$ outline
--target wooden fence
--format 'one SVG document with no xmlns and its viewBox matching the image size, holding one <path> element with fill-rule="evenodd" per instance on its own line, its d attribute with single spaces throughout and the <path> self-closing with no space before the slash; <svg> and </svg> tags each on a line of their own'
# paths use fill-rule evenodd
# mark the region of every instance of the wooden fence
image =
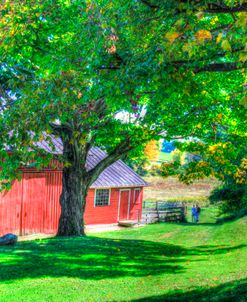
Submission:
<svg viewBox="0 0 247 302">
<path fill-rule="evenodd" d="M 155 202 L 151 201 L 143 201 L 142 221 L 145 223 L 167 222 L 185 222 L 186 210 L 186 206 L 182 203 L 174 203 L 163 201 L 159 201 Z"/>
</svg>

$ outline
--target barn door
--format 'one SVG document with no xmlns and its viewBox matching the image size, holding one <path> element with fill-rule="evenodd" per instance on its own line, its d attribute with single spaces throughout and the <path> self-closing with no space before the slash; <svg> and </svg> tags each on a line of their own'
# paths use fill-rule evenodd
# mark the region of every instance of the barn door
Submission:
<svg viewBox="0 0 247 302">
<path fill-rule="evenodd" d="M 11 190 L 0 193 L 0 236 L 1 236 L 7 233 L 13 233 L 17 235 L 21 234 L 20 233 L 21 214 L 22 192 L 22 182 L 16 180 L 16 181 L 13 182 Z"/>
<path fill-rule="evenodd" d="M 142 208 L 141 199 L 141 189 L 139 188 L 135 188 L 133 192 L 133 200 L 131 200 L 130 205 L 130 219 L 133 220 L 140 220 L 141 214 L 141 206 Z"/>
<path fill-rule="evenodd" d="M 129 212 L 130 194 L 130 189 L 125 189 L 127 190 L 120 190 L 119 203 L 119 221 L 124 220 L 130 219 L 129 218 Z"/>
<path fill-rule="evenodd" d="M 45 205 L 46 191 L 45 175 L 40 173 L 24 173 L 23 178 L 23 199 L 22 208 L 21 231 L 21 235 L 25 235 L 37 233 L 42 233 L 44 224 L 44 209 Z"/>
</svg>

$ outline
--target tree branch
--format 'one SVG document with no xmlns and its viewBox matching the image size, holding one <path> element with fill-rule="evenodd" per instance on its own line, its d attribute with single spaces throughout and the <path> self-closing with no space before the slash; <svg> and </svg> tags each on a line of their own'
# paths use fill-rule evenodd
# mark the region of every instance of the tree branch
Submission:
<svg viewBox="0 0 247 302">
<path fill-rule="evenodd" d="M 64 123 L 60 125 L 60 124 L 51 123 L 49 124 L 53 131 L 55 135 L 61 136 L 59 135 L 63 132 L 69 131 L 73 131 L 72 127 L 67 123 Z"/>
<path fill-rule="evenodd" d="M 178 60 L 176 61 L 166 62 L 166 64 L 171 65 L 180 66 L 188 64 L 192 64 L 198 62 L 209 61 L 215 59 L 223 58 L 227 53 L 225 52 L 221 52 L 219 53 L 215 53 L 210 56 L 211 57 L 203 58 L 199 58 L 195 60 Z M 238 52 L 243 51 L 245 47 L 243 45 L 242 47 L 236 48 L 231 50 L 231 53 L 235 53 Z"/>
<path fill-rule="evenodd" d="M 196 73 L 205 72 L 228 72 L 241 69 L 246 67 L 247 63 L 246 62 L 242 64 L 236 63 L 215 63 L 204 66 L 193 71 Z"/>
<path fill-rule="evenodd" d="M 229 13 L 242 12 L 246 12 L 247 10 L 247 3 L 243 3 L 243 4 L 232 7 L 227 6 L 223 4 L 223 5 L 212 4 L 208 4 L 208 8 L 207 8 L 203 11 L 210 13 Z"/>
<path fill-rule="evenodd" d="M 133 147 L 127 138 L 120 146 L 120 144 L 110 153 L 102 160 L 92 169 L 89 171 L 88 172 L 88 177 L 90 180 L 90 185 L 94 182 L 103 171 L 112 164 L 121 158 L 134 148 L 134 145 Z"/>
<path fill-rule="evenodd" d="M 228 6 L 223 3 L 218 4 L 212 3 L 205 3 L 205 1 L 185 0 L 181 0 L 179 1 L 175 1 L 177 2 L 175 5 L 177 4 L 178 5 L 182 3 L 188 4 L 191 6 L 187 8 L 193 11 L 201 11 L 209 13 L 229 13 L 242 12 L 246 12 L 247 10 L 247 3 L 243 3 L 235 6 Z M 152 9 L 158 9 L 165 8 L 165 5 L 159 5 L 149 2 L 151 1 L 145 0 L 140 0 L 140 2 Z M 184 9 L 177 8 L 176 10 L 176 6 L 174 6 L 174 8 L 178 14 L 181 13 L 186 13 L 187 9 L 182 8 Z"/>
<path fill-rule="evenodd" d="M 152 9 L 161 8 L 159 6 L 149 2 L 150 1 L 144 0 L 140 0 L 140 2 L 141 2 L 145 5 Z"/>
<path fill-rule="evenodd" d="M 104 66 L 99 66 L 98 69 L 101 70 L 118 70 L 121 68 L 118 66 L 106 66 L 102 65 Z"/>
</svg>

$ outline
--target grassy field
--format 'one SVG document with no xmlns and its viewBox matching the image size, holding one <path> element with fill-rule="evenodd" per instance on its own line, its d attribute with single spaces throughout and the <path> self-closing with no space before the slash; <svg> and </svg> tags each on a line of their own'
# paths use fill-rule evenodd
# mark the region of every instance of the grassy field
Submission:
<svg viewBox="0 0 247 302">
<path fill-rule="evenodd" d="M 172 153 L 160 152 L 158 157 L 158 161 L 163 162 L 171 161 L 172 159 Z"/>
<path fill-rule="evenodd" d="M 14 247 L 0 247 L 0 302 L 51 302 L 70 301 L 74 302 L 91 301 L 181 301 L 185 302 L 236 301 L 247 301 L 247 251 L 246 247 L 247 217 L 217 226 L 209 221 L 213 214 L 209 209 L 203 209 L 202 223 L 197 225 L 189 224 L 157 224 L 144 227 L 120 231 L 96 234 L 83 238 L 38 240 L 29 242 L 20 242 Z"/>
<path fill-rule="evenodd" d="M 149 183 L 149 186 L 145 188 L 144 193 L 144 200 L 171 200 L 189 202 L 193 203 L 194 202 L 203 203 L 207 202 L 207 199 L 210 193 L 214 188 L 220 184 L 220 182 L 214 179 L 207 179 L 196 181 L 191 185 L 187 185 L 180 182 L 178 180 L 176 177 L 163 178 L 159 176 L 149 176 L 144 179 Z"/>
</svg>

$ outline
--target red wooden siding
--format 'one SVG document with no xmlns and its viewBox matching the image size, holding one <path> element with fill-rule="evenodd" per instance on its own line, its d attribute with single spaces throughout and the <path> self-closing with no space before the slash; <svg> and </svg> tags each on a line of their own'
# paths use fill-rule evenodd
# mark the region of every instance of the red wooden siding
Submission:
<svg viewBox="0 0 247 302">
<path fill-rule="evenodd" d="M 142 211 L 141 213 L 142 208 L 143 188 L 132 188 L 127 190 L 116 188 L 112 188 L 110 194 L 110 205 L 106 206 L 99 206 L 95 207 L 94 204 L 95 189 L 90 189 L 88 193 L 85 214 L 85 223 L 89 225 L 90 224 L 104 224 L 117 223 L 120 219 L 124 220 L 128 219 L 133 220 L 138 220 L 138 214 L 141 218 Z M 128 197 L 130 193 L 129 217 L 128 214 Z M 121 196 L 119 201 L 119 199 L 120 190 L 121 192 Z M 120 210 L 119 207 L 119 203 L 120 201 Z"/>
<path fill-rule="evenodd" d="M 16 180 L 13 184 L 11 190 L 7 192 L 2 192 L 0 195 L 0 234 L 2 235 L 11 232 L 18 234 L 19 234 L 20 225 L 21 217 L 22 193 L 22 183 Z"/>
<path fill-rule="evenodd" d="M 94 189 L 90 189 L 88 193 L 86 207 L 85 212 L 85 216 L 84 216 L 86 225 L 87 224 L 104 224 L 117 223 L 118 219 L 118 208 L 119 190 L 114 188 L 110 190 L 110 204 L 107 206 L 99 206 L 95 207 L 94 204 L 95 191 Z"/>
<path fill-rule="evenodd" d="M 46 175 L 46 201 L 45 206 L 44 227 L 44 233 L 48 234 L 52 234 L 57 232 L 58 223 L 61 211 L 59 200 L 62 188 L 61 184 L 62 182 L 62 173 L 60 172 L 47 172 Z"/>
<path fill-rule="evenodd" d="M 19 235 L 23 235 L 37 233 L 55 234 L 57 230 L 60 213 L 60 208 L 59 199 L 62 187 L 61 176 L 61 171 L 45 170 L 41 172 L 34 171 L 24 172 L 22 180 L 14 182 L 11 190 L 0 194 L 0 235 L 12 232 Z M 110 204 L 107 206 L 94 206 L 95 189 L 90 189 L 88 193 L 85 214 L 85 224 L 104 224 L 117 223 L 119 219 L 126 219 L 137 220 L 139 215 L 141 215 L 143 188 L 136 190 L 138 188 L 132 188 L 127 191 L 117 188 L 110 189 Z M 130 200 L 128 205 L 128 197 L 130 193 Z"/>
<path fill-rule="evenodd" d="M 21 235 L 24 235 L 36 233 L 43 233 L 43 228 L 44 220 L 43 222 L 44 212 L 44 208 L 46 200 L 45 201 L 46 196 L 45 191 L 45 175 L 40 173 L 24 173 L 23 180 L 22 179 L 23 187 L 22 208 L 21 231 Z"/>
</svg>

